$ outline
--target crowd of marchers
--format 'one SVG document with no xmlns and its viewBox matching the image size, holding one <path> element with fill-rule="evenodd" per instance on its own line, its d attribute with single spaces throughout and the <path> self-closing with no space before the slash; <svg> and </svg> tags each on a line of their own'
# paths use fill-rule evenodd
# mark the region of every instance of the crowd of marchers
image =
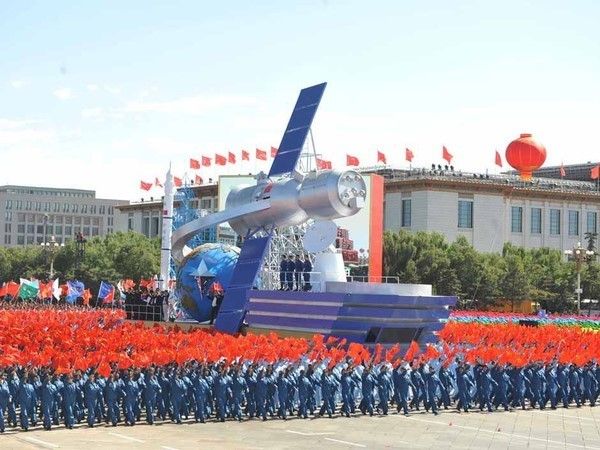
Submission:
<svg viewBox="0 0 600 450">
<path fill-rule="evenodd" d="M 178 423 L 192 418 L 196 422 L 279 418 L 285 420 L 294 416 L 301 418 L 341 415 L 347 417 L 357 414 L 388 414 L 391 408 L 406 415 L 422 409 L 437 415 L 440 409 L 455 408 L 459 412 L 521 409 L 594 406 L 599 394 L 600 367 L 592 361 L 582 366 L 553 362 L 549 364 L 532 363 L 519 368 L 509 364 L 481 363 L 469 364 L 458 357 L 449 364 L 441 364 L 440 360 L 404 362 L 371 364 L 356 364 L 349 358 L 333 366 L 326 361 L 310 363 L 305 357 L 296 362 L 282 361 L 272 364 L 236 361 L 229 363 L 225 360 L 210 364 L 193 361 L 120 370 L 114 365 L 108 376 L 103 376 L 94 368 L 59 374 L 48 368 L 6 367 L 0 370 L 0 431 L 4 432 L 6 427 L 19 427 L 25 431 L 40 424 L 47 430 L 62 423 L 67 429 L 84 421 L 91 427 L 104 423 L 114 426 L 121 424 L 132 426 L 141 421 L 151 424 L 167 420 Z"/>
</svg>

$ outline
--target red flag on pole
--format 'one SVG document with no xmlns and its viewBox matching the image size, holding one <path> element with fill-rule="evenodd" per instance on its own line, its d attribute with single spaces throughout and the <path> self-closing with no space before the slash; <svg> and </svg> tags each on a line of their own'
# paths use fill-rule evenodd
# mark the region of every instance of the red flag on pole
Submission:
<svg viewBox="0 0 600 450">
<path fill-rule="evenodd" d="M 148 191 L 152 188 L 153 184 L 152 183 L 148 183 L 143 181 L 140 181 L 140 189 L 147 191 Z"/>
<path fill-rule="evenodd" d="M 191 158 L 190 158 L 189 162 L 191 170 L 192 169 L 200 169 L 200 163 L 198 160 Z"/>
<path fill-rule="evenodd" d="M 236 155 L 234 153 L 230 152 L 228 152 L 228 162 L 232 164 L 235 164 L 236 162 Z"/>
<path fill-rule="evenodd" d="M 197 175 L 195 175 L 195 183 L 196 185 L 200 185 L 203 184 L 203 180 L 201 176 Z"/>
<path fill-rule="evenodd" d="M 383 164 L 387 164 L 386 157 L 384 153 L 380 151 L 377 151 L 377 162 L 382 162 Z"/>
<path fill-rule="evenodd" d="M 210 157 L 202 156 L 201 161 L 202 159 L 202 166 L 207 167 L 209 167 L 211 164 L 211 159 Z"/>
<path fill-rule="evenodd" d="M 271 145 L 270 153 L 272 158 L 273 158 L 277 155 L 278 149 L 272 146 Z"/>
<path fill-rule="evenodd" d="M 495 155 L 495 164 L 500 167 L 503 167 L 503 165 L 500 153 L 496 150 Z"/>
<path fill-rule="evenodd" d="M 250 155 L 248 151 L 244 150 L 242 150 L 242 160 L 249 161 Z"/>
<path fill-rule="evenodd" d="M 264 151 L 258 148 L 256 148 L 256 159 L 266 161 L 267 159 L 267 155 L 266 151 Z"/>
<path fill-rule="evenodd" d="M 559 168 L 560 177 L 563 178 L 566 176 L 566 172 L 562 163 L 561 162 L 560 170 Z"/>
<path fill-rule="evenodd" d="M 591 177 L 591 179 L 599 179 L 600 177 L 600 165 L 595 166 L 597 167 L 592 168 L 590 173 Z"/>
<path fill-rule="evenodd" d="M 413 158 L 414 158 L 414 154 L 410 149 L 406 148 L 405 151 L 405 157 L 406 161 L 411 162 L 412 162 Z"/>
<path fill-rule="evenodd" d="M 159 177 L 155 177 L 155 186 L 163 188 L 161 187 L 163 187 L 162 182 L 161 184 L 158 178 Z"/>
<path fill-rule="evenodd" d="M 325 170 L 329 169 L 330 170 L 332 169 L 332 165 L 331 161 L 325 160 L 318 158 L 316 158 L 316 161 L 317 169 L 321 170 Z"/>
<path fill-rule="evenodd" d="M 346 165 L 349 166 L 359 166 L 359 160 L 357 157 L 347 154 L 346 157 Z"/>
<path fill-rule="evenodd" d="M 182 179 L 178 177 L 174 176 L 173 179 L 175 187 L 181 187 L 183 184 Z"/>
<path fill-rule="evenodd" d="M 453 158 L 453 155 L 451 154 L 450 153 L 444 145 L 443 147 L 443 151 L 442 158 L 448 162 L 450 165 Z"/>
<path fill-rule="evenodd" d="M 224 166 L 227 162 L 227 158 L 224 157 L 224 156 L 217 154 L 215 154 L 215 164 L 218 165 Z"/>
</svg>

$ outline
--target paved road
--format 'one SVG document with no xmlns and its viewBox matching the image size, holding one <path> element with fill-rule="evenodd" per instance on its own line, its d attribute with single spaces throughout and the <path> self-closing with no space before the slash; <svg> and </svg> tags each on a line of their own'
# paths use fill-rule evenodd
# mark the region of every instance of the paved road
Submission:
<svg viewBox="0 0 600 450">
<path fill-rule="evenodd" d="M 39 429 L 27 432 L 11 431 L 0 436 L 0 449 L 73 449 L 84 450 L 125 448 L 130 449 L 184 450 L 189 449 L 320 449 L 400 448 L 437 449 L 455 448 L 518 449 L 524 448 L 543 449 L 600 449 L 600 407 L 593 408 L 586 408 L 550 411 L 526 411 L 458 414 L 452 411 L 442 411 L 439 416 L 415 412 L 408 418 L 394 413 L 388 416 L 336 418 L 301 419 L 235 422 L 198 424 L 190 422 L 179 425 L 168 423 L 152 426 L 141 424 L 131 427 L 120 426 L 114 427 L 98 426 L 91 430 L 82 424 L 70 431 L 60 427 L 49 432 Z"/>
</svg>

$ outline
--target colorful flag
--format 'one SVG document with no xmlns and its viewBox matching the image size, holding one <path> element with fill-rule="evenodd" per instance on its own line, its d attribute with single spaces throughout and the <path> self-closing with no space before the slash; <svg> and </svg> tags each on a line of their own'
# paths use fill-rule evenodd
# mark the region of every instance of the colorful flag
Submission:
<svg viewBox="0 0 600 450">
<path fill-rule="evenodd" d="M 182 179 L 178 177 L 174 176 L 173 179 L 173 180 L 175 187 L 181 187 L 183 184 Z"/>
<path fill-rule="evenodd" d="M 590 173 L 591 179 L 599 179 L 600 177 L 600 165 L 596 166 L 597 167 L 592 168 Z"/>
<path fill-rule="evenodd" d="M 52 298 L 53 292 L 52 290 L 53 286 L 53 282 L 49 281 L 45 283 L 41 282 L 39 285 L 39 297 L 42 299 Z"/>
<path fill-rule="evenodd" d="M 412 162 L 413 158 L 414 158 L 414 154 L 410 149 L 406 148 L 405 151 L 405 157 L 406 161 L 411 162 Z"/>
<path fill-rule="evenodd" d="M 227 158 L 219 154 L 215 154 L 215 164 L 218 165 L 224 166 L 227 162 Z"/>
<path fill-rule="evenodd" d="M 123 280 L 123 287 L 125 292 L 132 290 L 136 287 L 135 282 L 131 279 L 127 279 Z"/>
<path fill-rule="evenodd" d="M 104 304 L 111 303 L 114 301 L 114 295 L 115 291 L 114 286 L 113 286 L 109 283 L 103 281 L 102 280 L 99 288 L 98 297 L 98 298 L 102 300 Z"/>
<path fill-rule="evenodd" d="M 195 175 L 195 183 L 196 185 L 200 185 L 203 184 L 203 180 L 201 176 L 197 175 Z"/>
<path fill-rule="evenodd" d="M 89 305 L 89 301 L 92 297 L 92 295 L 89 289 L 85 289 L 82 295 L 83 303 L 86 307 L 87 306 Z"/>
<path fill-rule="evenodd" d="M 444 145 L 443 147 L 442 158 L 447 161 L 448 165 L 449 163 L 450 165 L 453 158 L 453 155 L 451 154 L 450 153 Z"/>
<path fill-rule="evenodd" d="M 377 151 L 377 162 L 382 162 L 383 164 L 387 164 L 386 157 L 384 153 L 380 151 Z"/>
<path fill-rule="evenodd" d="M 250 155 L 248 151 L 244 150 L 243 149 L 241 155 L 242 160 L 249 161 L 250 157 Z"/>
<path fill-rule="evenodd" d="M 500 167 L 503 167 L 502 159 L 500 154 L 496 149 L 495 156 L 495 164 Z"/>
<path fill-rule="evenodd" d="M 209 167 L 211 164 L 211 159 L 210 157 L 202 156 L 201 160 L 202 162 L 202 166 L 207 167 Z"/>
<path fill-rule="evenodd" d="M 278 149 L 272 146 L 271 145 L 270 153 L 272 158 L 273 158 L 277 155 Z"/>
<path fill-rule="evenodd" d="M 35 280 L 36 281 L 31 281 L 26 279 L 20 278 L 20 285 L 19 289 L 18 294 L 22 299 L 29 299 L 34 298 L 38 295 L 39 289 L 39 281 Z"/>
<path fill-rule="evenodd" d="M 160 187 L 161 187 L 162 189 L 163 185 L 159 180 L 157 176 L 155 179 L 155 186 Z"/>
<path fill-rule="evenodd" d="M 264 151 L 258 148 L 256 148 L 256 159 L 266 161 L 267 159 L 267 155 L 266 151 Z"/>
<path fill-rule="evenodd" d="M 71 304 L 75 303 L 76 299 L 83 296 L 85 288 L 84 284 L 77 280 L 67 281 L 68 292 L 67 290 L 66 300 Z"/>
<path fill-rule="evenodd" d="M 357 157 L 350 155 L 347 154 L 346 157 L 346 165 L 349 166 L 359 166 L 359 160 Z"/>
<path fill-rule="evenodd" d="M 236 155 L 232 152 L 228 152 L 228 162 L 232 164 L 235 164 L 236 162 Z"/>
<path fill-rule="evenodd" d="M 62 290 L 59 284 L 59 280 L 57 277 L 52 284 L 52 293 L 55 299 L 58 300 L 59 300 L 62 293 Z"/>
<path fill-rule="evenodd" d="M 201 165 L 200 166 L 200 161 L 196 160 L 197 159 L 190 158 L 189 162 L 191 170 L 192 169 L 200 169 Z"/>
<path fill-rule="evenodd" d="M 13 297 L 16 297 L 18 293 L 20 286 L 19 284 L 13 281 L 9 281 L 6 285 L 6 295 L 9 295 Z"/>
<path fill-rule="evenodd" d="M 152 183 L 148 183 L 143 181 L 140 181 L 140 189 L 147 191 L 148 191 L 152 188 L 153 184 Z"/>
</svg>

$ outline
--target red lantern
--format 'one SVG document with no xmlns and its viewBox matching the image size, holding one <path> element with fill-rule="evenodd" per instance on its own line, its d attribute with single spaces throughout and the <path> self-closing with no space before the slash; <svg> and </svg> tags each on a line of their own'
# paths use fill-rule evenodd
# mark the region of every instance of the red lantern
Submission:
<svg viewBox="0 0 600 450">
<path fill-rule="evenodd" d="M 505 156 L 508 163 L 514 168 L 519 171 L 520 175 L 523 180 L 530 180 L 532 177 L 532 172 L 542 166 L 546 158 L 546 150 L 544 146 L 533 139 L 531 134 L 523 133 L 520 137 L 509 144 L 506 150 Z"/>
</svg>

